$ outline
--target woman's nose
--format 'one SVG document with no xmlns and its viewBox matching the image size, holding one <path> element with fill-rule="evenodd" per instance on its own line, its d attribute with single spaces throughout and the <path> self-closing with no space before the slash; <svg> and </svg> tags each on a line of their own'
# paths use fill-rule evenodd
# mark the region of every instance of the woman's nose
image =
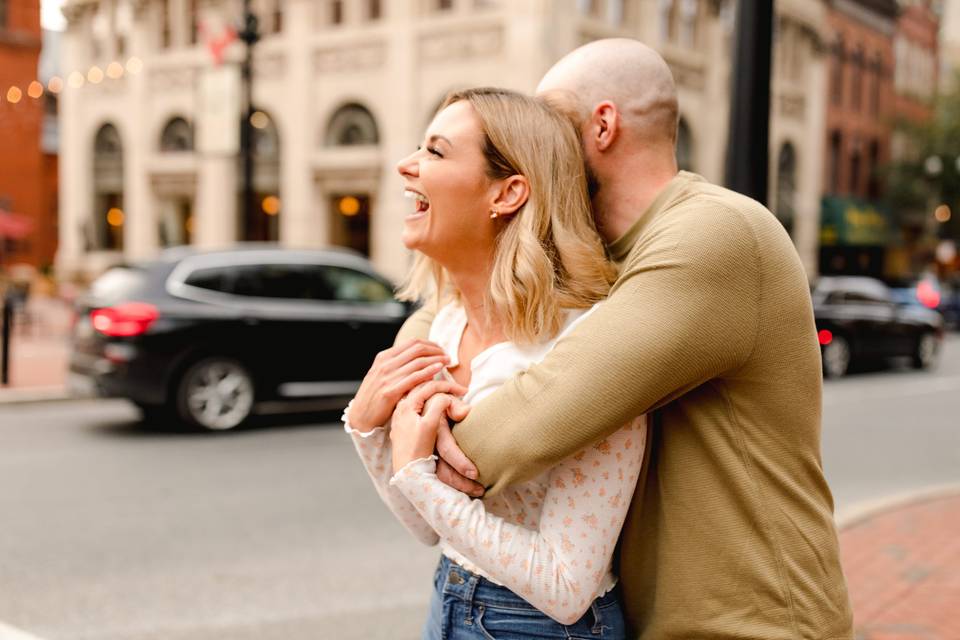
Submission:
<svg viewBox="0 0 960 640">
<path fill-rule="evenodd" d="M 398 172 L 401 176 L 408 177 L 417 177 L 419 164 L 416 158 L 417 152 L 415 152 L 399 161 L 396 166 Z"/>
</svg>

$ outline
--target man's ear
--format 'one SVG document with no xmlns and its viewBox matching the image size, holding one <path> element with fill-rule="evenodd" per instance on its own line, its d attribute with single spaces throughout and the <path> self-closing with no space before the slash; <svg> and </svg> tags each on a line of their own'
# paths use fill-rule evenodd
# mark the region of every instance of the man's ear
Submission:
<svg viewBox="0 0 960 640">
<path fill-rule="evenodd" d="M 497 212 L 499 216 L 508 216 L 514 214 L 525 204 L 529 197 L 530 191 L 529 182 L 525 176 L 517 174 L 504 179 L 501 183 L 500 188 L 492 204 L 491 208 Z"/>
<path fill-rule="evenodd" d="M 589 135 L 590 140 L 598 151 L 603 152 L 609 149 L 613 144 L 618 136 L 621 122 L 621 116 L 616 105 L 610 101 L 604 101 L 597 104 L 592 110 Z"/>
</svg>

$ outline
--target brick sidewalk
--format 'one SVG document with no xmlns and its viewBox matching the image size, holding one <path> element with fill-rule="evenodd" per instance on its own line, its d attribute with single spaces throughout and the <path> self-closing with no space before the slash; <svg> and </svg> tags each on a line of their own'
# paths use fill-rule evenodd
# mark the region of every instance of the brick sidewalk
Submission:
<svg viewBox="0 0 960 640">
<path fill-rule="evenodd" d="M 960 640 L 960 494 L 921 501 L 878 513 L 845 529 L 840 533 L 841 555 L 853 605 L 857 640 Z"/>
</svg>

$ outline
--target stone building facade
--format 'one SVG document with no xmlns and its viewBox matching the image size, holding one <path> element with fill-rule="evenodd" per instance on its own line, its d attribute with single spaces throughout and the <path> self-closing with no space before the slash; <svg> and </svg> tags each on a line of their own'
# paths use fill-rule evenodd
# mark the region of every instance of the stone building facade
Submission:
<svg viewBox="0 0 960 640">
<path fill-rule="evenodd" d="M 69 24 L 62 43 L 67 86 L 61 98 L 61 247 L 57 263 L 63 275 L 92 274 L 116 260 L 152 257 L 164 245 L 186 243 L 211 248 L 246 239 L 276 240 L 287 246 L 347 245 L 364 252 L 389 276 L 400 279 L 410 260 L 399 239 L 405 202 L 394 164 L 416 146 L 436 107 L 449 90 L 487 84 L 530 92 L 552 62 L 585 41 L 612 36 L 635 37 L 660 50 L 674 71 L 680 92 L 681 117 L 678 153 L 681 165 L 722 183 L 728 121 L 733 2 L 723 0 L 254 0 L 264 38 L 255 47 L 253 81 L 256 219 L 245 219 L 238 204 L 239 166 L 235 155 L 209 151 L 232 132 L 220 125 L 236 116 L 211 120 L 211 103 L 236 101 L 236 83 L 216 74 L 240 61 L 244 49 L 223 28 L 239 16 L 239 2 L 208 0 L 69 0 L 64 10 Z M 815 272 L 826 103 L 826 0 L 780 0 L 777 4 L 771 133 L 771 206 L 790 230 L 811 276 Z M 213 53 L 224 56 L 223 66 L 215 67 Z"/>
</svg>

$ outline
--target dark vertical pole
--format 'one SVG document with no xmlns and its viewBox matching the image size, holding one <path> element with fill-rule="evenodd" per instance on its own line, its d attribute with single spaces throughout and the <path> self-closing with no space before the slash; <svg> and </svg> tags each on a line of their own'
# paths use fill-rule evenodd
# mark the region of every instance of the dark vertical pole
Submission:
<svg viewBox="0 0 960 640">
<path fill-rule="evenodd" d="M 766 204 L 768 194 L 770 97 L 773 15 L 774 0 L 738 0 L 735 33 L 735 48 L 732 64 L 733 83 L 726 165 L 726 181 L 729 188 Z"/>
<path fill-rule="evenodd" d="M 240 136 L 240 149 L 242 161 L 242 196 L 243 228 L 244 240 L 249 230 L 256 228 L 254 222 L 255 210 L 254 206 L 252 125 L 251 118 L 254 111 L 252 98 L 253 50 L 254 46 L 259 39 L 257 18 L 251 9 L 251 0 L 244 0 L 243 27 L 238 37 L 246 44 L 244 59 L 241 66 L 241 76 L 243 88 L 241 129 Z"/>
<path fill-rule="evenodd" d="M 11 326 L 13 318 L 13 297 L 8 291 L 3 294 L 2 302 L 3 306 L 2 311 L 2 327 L 0 327 L 0 349 L 2 349 L 2 353 L 0 353 L 0 385 L 6 386 L 9 382 L 9 358 L 10 336 Z"/>
</svg>

